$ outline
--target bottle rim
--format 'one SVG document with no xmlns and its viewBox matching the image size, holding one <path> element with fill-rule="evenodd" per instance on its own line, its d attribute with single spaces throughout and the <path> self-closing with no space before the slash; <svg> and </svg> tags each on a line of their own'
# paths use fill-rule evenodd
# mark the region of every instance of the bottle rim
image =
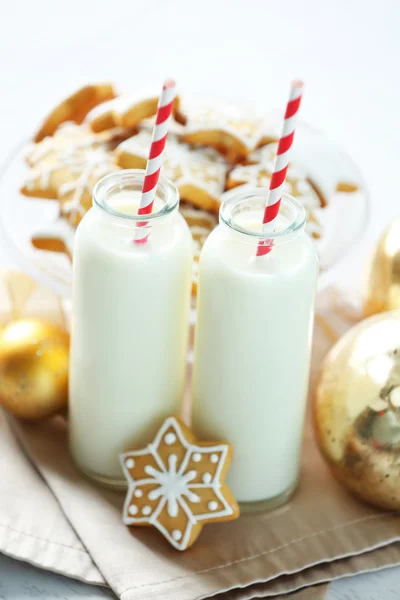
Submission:
<svg viewBox="0 0 400 600">
<path fill-rule="evenodd" d="M 306 213 L 303 205 L 296 198 L 284 192 L 282 196 L 279 214 L 284 216 L 285 226 L 277 230 L 265 231 L 259 231 L 247 228 L 238 221 L 238 216 L 246 211 L 251 207 L 259 213 L 261 222 L 268 195 L 268 190 L 263 188 L 247 188 L 241 191 L 234 189 L 226 193 L 224 200 L 220 208 L 219 219 L 221 224 L 232 230 L 236 233 L 246 236 L 246 241 L 251 242 L 267 242 L 272 241 L 276 244 L 283 243 L 296 237 L 304 229 L 306 222 Z"/>
<path fill-rule="evenodd" d="M 150 223 L 167 216 L 174 212 L 179 206 L 179 192 L 173 183 L 165 177 L 160 176 L 157 186 L 157 198 L 163 202 L 162 206 L 156 210 L 146 215 L 140 215 L 132 213 L 128 213 L 117 209 L 112 205 L 111 200 L 114 193 L 129 190 L 136 193 L 141 191 L 145 175 L 145 171 L 141 169 L 126 169 L 113 172 L 105 176 L 97 182 L 93 190 L 93 204 L 112 217 L 128 222 L 148 222 Z"/>
</svg>

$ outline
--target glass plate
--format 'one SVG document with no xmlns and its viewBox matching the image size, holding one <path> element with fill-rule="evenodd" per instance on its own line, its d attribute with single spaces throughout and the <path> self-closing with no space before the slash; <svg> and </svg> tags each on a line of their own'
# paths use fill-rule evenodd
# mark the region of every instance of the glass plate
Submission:
<svg viewBox="0 0 400 600">
<path fill-rule="evenodd" d="M 368 220 L 368 195 L 364 181 L 357 167 L 350 157 L 336 144 L 332 142 L 324 135 L 307 124 L 301 123 L 298 127 L 292 154 L 293 162 L 298 163 L 322 192 L 327 201 L 327 207 L 318 210 L 317 217 L 322 225 L 324 233 L 321 239 L 315 241 L 320 260 L 322 274 L 320 282 L 323 286 L 324 274 L 346 255 L 366 228 Z M 56 201 L 24 197 L 18 190 L 24 179 L 27 169 L 24 158 L 27 142 L 24 141 L 12 152 L 0 168 L 0 223 L 1 237 L 7 251 L 21 268 L 40 284 L 67 298 L 71 297 L 71 264 L 66 255 L 35 249 L 30 241 L 33 234 L 66 225 L 59 221 L 59 207 Z M 358 191 L 349 193 L 336 192 L 337 182 L 349 182 L 358 186 Z"/>
</svg>

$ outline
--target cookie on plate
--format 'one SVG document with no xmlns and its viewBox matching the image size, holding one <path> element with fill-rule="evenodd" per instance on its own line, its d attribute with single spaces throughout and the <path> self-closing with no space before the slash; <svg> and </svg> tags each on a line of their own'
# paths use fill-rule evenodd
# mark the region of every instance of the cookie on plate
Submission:
<svg viewBox="0 0 400 600">
<path fill-rule="evenodd" d="M 59 218 L 58 220 L 48 225 L 46 229 L 41 228 L 37 230 L 32 234 L 31 241 L 33 247 L 39 250 L 41 250 L 64 254 L 72 264 L 74 239 L 75 230 L 64 218 Z"/>
<path fill-rule="evenodd" d="M 235 163 L 245 161 L 249 154 L 266 141 L 274 141 L 279 138 L 275 125 L 269 127 L 269 122 L 262 116 L 253 111 L 245 110 L 239 107 L 230 105 L 200 105 L 196 107 L 189 107 L 184 111 L 187 117 L 187 123 L 182 137 L 184 141 L 193 144 L 212 147 L 226 157 L 230 162 Z"/>
<path fill-rule="evenodd" d="M 119 169 L 112 151 L 113 139 L 109 133 L 101 134 L 94 134 L 87 126 L 68 123 L 60 127 L 53 137 L 48 137 L 32 147 L 27 156 L 27 161 L 31 168 L 28 173 L 21 191 L 26 196 L 58 199 L 61 205 L 61 214 L 75 227 L 92 204 L 92 190 L 99 179 L 109 173 Z"/>
<path fill-rule="evenodd" d="M 180 211 L 188 224 L 192 234 L 194 247 L 192 275 L 192 296 L 197 296 L 199 276 L 198 270 L 200 254 L 202 247 L 208 236 L 218 223 L 218 219 L 215 214 L 202 210 L 197 209 L 190 205 L 186 204 L 180 204 Z"/>
<path fill-rule="evenodd" d="M 89 85 L 81 88 L 56 106 L 43 122 L 39 130 L 34 137 L 34 142 L 39 142 L 47 136 L 52 136 L 61 124 L 65 122 L 70 121 L 78 124 L 82 123 L 86 116 L 93 108 L 102 103 L 115 97 L 115 92 L 112 84 L 100 84 L 96 85 Z"/>
<path fill-rule="evenodd" d="M 220 197 L 224 189 L 228 166 L 222 157 L 211 149 L 192 149 L 186 144 L 180 143 L 176 137 L 169 135 L 163 156 L 162 174 L 173 182 L 179 191 L 182 200 L 205 210 L 218 211 Z M 151 143 L 151 135 L 150 131 L 142 130 L 139 134 L 128 139 L 118 146 L 116 150 L 117 164 L 123 168 L 145 168 L 148 154 Z"/>
<path fill-rule="evenodd" d="M 316 190 L 307 177 L 297 165 L 290 164 L 288 170 L 286 180 L 284 184 L 283 191 L 297 198 L 304 205 L 307 215 L 307 229 L 311 236 L 318 239 L 321 235 L 321 227 L 317 218 L 316 211 L 326 205 L 325 201 L 320 192 Z M 259 159 L 259 162 L 245 165 L 240 165 L 232 169 L 228 176 L 227 185 L 228 190 L 241 186 L 268 188 L 272 176 L 277 146 L 276 144 L 269 144 L 251 155 L 251 160 Z"/>
<path fill-rule="evenodd" d="M 86 121 L 94 132 L 101 132 L 115 127 L 119 127 L 127 130 L 136 128 L 142 121 L 156 115 L 159 96 L 154 90 L 138 90 L 133 93 L 120 95 L 111 100 L 96 107 L 86 115 Z M 173 114 L 175 118 L 182 120 L 179 111 L 180 101 L 178 95 L 174 102 Z"/>
</svg>

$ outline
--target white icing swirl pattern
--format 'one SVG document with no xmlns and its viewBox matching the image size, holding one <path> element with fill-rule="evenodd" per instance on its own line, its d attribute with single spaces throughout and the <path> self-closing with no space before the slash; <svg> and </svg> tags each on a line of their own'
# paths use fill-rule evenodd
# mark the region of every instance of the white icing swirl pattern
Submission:
<svg viewBox="0 0 400 600">
<path fill-rule="evenodd" d="M 203 190 L 217 201 L 224 189 L 226 175 L 229 167 L 219 154 L 211 149 L 194 150 L 186 144 L 181 143 L 173 136 L 169 135 L 163 157 L 162 175 L 173 181 L 178 189 L 188 186 Z M 125 153 L 146 160 L 151 142 L 151 132 L 143 130 L 136 135 L 122 142 L 117 148 L 117 152 Z"/>
<path fill-rule="evenodd" d="M 173 416 L 165 421 L 153 442 L 143 449 L 129 452 L 120 456 L 121 464 L 128 483 L 128 492 L 125 502 L 123 514 L 123 521 L 126 525 L 148 523 L 158 528 L 175 548 L 182 550 L 186 548 L 193 526 L 197 523 L 211 518 L 228 517 L 234 513 L 221 491 L 221 473 L 228 455 L 228 446 L 224 444 L 204 447 L 189 443 L 184 436 L 178 421 Z M 184 531 L 176 528 L 168 529 L 165 524 L 165 516 L 172 520 L 182 515 L 186 523 Z M 126 466 L 132 459 L 138 464 L 142 457 L 147 457 L 145 466 L 140 472 L 145 474 L 136 479 L 134 471 Z M 212 499 L 207 502 L 205 513 L 194 509 L 201 503 L 201 491 L 204 489 L 210 490 Z M 179 457 L 174 445 L 166 455 L 166 448 L 170 447 L 166 441 L 171 433 L 185 454 Z M 199 476 L 199 472 L 190 465 L 201 463 L 210 464 L 210 469 L 214 468 L 214 477 L 209 471 Z M 140 512 L 135 502 L 137 498 L 143 496 L 137 492 L 142 490 L 146 495 L 148 503 L 143 506 Z M 164 452 L 159 452 L 161 446 Z M 202 461 L 196 459 L 199 455 Z"/>
</svg>

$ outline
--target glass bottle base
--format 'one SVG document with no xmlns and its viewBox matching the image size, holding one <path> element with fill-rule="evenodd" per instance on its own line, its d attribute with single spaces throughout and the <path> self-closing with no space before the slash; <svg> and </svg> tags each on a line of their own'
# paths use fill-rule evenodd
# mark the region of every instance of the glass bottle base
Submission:
<svg viewBox="0 0 400 600">
<path fill-rule="evenodd" d="M 99 474 L 91 471 L 84 468 L 74 458 L 74 463 L 78 470 L 83 474 L 85 478 L 103 487 L 116 491 L 124 491 L 128 488 L 127 483 L 123 478 L 119 479 L 115 479 L 105 476 Z"/>
<path fill-rule="evenodd" d="M 298 485 L 298 481 L 294 481 L 296 482 L 290 486 L 280 494 L 272 498 L 267 499 L 253 502 L 239 502 L 241 513 L 245 514 L 254 513 L 258 513 L 272 510 L 277 508 L 287 503 L 290 499 L 294 493 Z"/>
</svg>

